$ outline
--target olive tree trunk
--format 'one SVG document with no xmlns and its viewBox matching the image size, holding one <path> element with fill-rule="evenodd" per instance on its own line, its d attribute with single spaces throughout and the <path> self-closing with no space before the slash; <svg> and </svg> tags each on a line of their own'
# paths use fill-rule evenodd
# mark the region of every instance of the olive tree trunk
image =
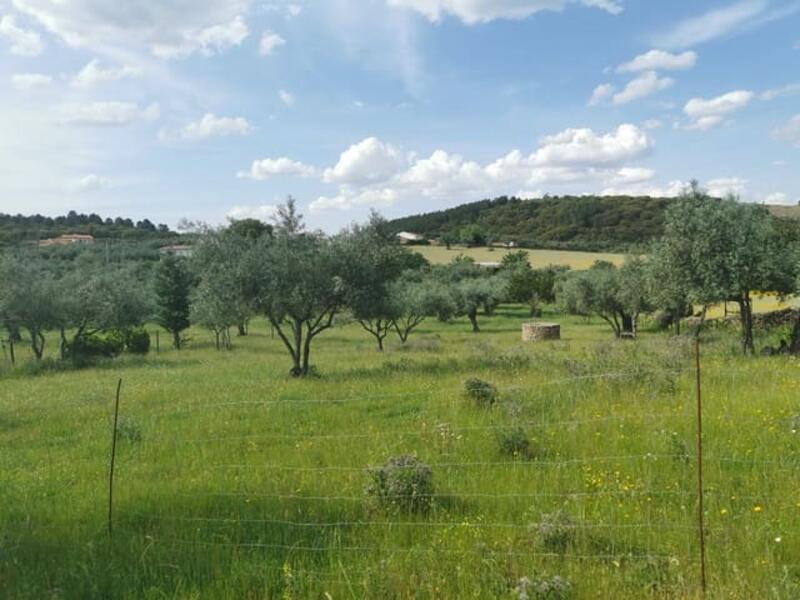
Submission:
<svg viewBox="0 0 800 600">
<path fill-rule="evenodd" d="M 742 349 L 744 354 L 754 354 L 755 350 L 754 346 L 753 331 L 752 301 L 749 293 L 744 293 L 738 301 L 740 312 L 740 318 L 742 329 Z"/>
</svg>

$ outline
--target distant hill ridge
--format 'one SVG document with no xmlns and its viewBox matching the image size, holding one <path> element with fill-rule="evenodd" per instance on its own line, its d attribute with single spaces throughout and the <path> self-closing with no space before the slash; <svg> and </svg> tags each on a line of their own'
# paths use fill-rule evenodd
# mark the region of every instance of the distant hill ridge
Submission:
<svg viewBox="0 0 800 600">
<path fill-rule="evenodd" d="M 13 215 L 0 213 L 0 245 L 8 245 L 53 238 L 66 234 L 87 234 L 99 239 L 128 240 L 145 240 L 167 238 L 172 238 L 177 235 L 164 224 L 155 225 L 147 219 L 135 221 L 129 218 L 103 218 L 96 214 L 81 214 L 71 210 L 66 216 L 50 217 L 39 215 L 26 216 L 21 214 Z"/>
<path fill-rule="evenodd" d="M 515 242 L 521 247 L 597 251 L 631 251 L 643 247 L 663 232 L 665 208 L 675 199 L 664 198 L 621 196 L 564 196 L 527 200 L 505 196 L 494 199 L 465 204 L 449 209 L 389 221 L 389 228 L 394 233 L 405 231 L 421 234 L 430 239 L 460 241 L 465 228 L 478 227 L 490 242 Z M 798 207 L 770 207 L 776 216 L 800 218 Z"/>
</svg>

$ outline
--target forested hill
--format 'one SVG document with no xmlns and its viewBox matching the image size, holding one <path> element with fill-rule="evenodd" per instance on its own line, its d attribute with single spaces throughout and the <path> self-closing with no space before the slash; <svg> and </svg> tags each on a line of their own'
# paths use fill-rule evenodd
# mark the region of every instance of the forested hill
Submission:
<svg viewBox="0 0 800 600">
<path fill-rule="evenodd" d="M 483 236 L 487 242 L 515 242 L 524 247 L 566 249 L 593 251 L 628 251 L 640 248 L 662 233 L 665 209 L 672 200 L 667 198 L 616 196 L 564 196 L 530 200 L 505 197 L 472 203 L 445 210 L 393 220 L 389 224 L 393 233 L 405 231 L 421 234 L 429 238 L 452 243 L 465 242 Z"/>
<path fill-rule="evenodd" d="M 18 214 L 12 215 L 0 213 L 0 245 L 10 245 L 50 238 L 72 233 L 91 235 L 98 239 L 131 240 L 148 240 L 173 238 L 177 235 L 165 225 L 155 225 L 147 219 L 135 222 L 128 218 L 103 218 L 96 214 L 80 214 L 71 210 L 66 216 L 48 217 L 40 215 L 26 216 Z"/>
<path fill-rule="evenodd" d="M 628 249 L 658 236 L 663 227 L 665 209 L 670 200 L 661 198 L 627 197 L 563 196 L 532 200 L 504 197 L 467 204 L 441 211 L 394 220 L 390 224 L 393 231 L 407 231 L 422 234 L 429 238 L 454 242 L 462 240 L 470 226 L 478 226 L 489 241 L 516 242 L 523 247 L 557 248 L 601 251 Z"/>
</svg>

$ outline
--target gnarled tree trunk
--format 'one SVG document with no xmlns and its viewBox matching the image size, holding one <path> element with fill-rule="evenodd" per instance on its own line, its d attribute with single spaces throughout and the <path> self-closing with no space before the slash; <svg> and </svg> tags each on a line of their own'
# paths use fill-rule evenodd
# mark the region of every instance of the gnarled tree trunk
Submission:
<svg viewBox="0 0 800 600">
<path fill-rule="evenodd" d="M 740 317 L 742 329 L 742 349 L 744 354 L 754 354 L 755 350 L 754 346 L 753 331 L 752 301 L 749 293 L 744 293 L 738 301 L 740 312 Z"/>
</svg>

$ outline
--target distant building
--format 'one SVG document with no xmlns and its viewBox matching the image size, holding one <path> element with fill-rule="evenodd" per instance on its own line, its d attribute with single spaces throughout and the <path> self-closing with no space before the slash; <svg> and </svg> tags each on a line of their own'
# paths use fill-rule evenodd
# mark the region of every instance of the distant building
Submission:
<svg viewBox="0 0 800 600">
<path fill-rule="evenodd" d="M 171 245 L 160 248 L 159 251 L 162 255 L 170 254 L 181 257 L 185 257 L 187 258 L 193 256 L 193 247 L 188 245 Z"/>
<path fill-rule="evenodd" d="M 95 240 L 92 235 L 76 234 L 65 234 L 56 238 L 52 238 L 38 241 L 38 247 L 65 246 L 75 244 L 92 244 Z"/>
<path fill-rule="evenodd" d="M 425 243 L 427 241 L 425 237 L 419 234 L 404 231 L 397 234 L 396 233 L 396 237 L 400 243 L 404 245 L 417 244 Z"/>
</svg>

